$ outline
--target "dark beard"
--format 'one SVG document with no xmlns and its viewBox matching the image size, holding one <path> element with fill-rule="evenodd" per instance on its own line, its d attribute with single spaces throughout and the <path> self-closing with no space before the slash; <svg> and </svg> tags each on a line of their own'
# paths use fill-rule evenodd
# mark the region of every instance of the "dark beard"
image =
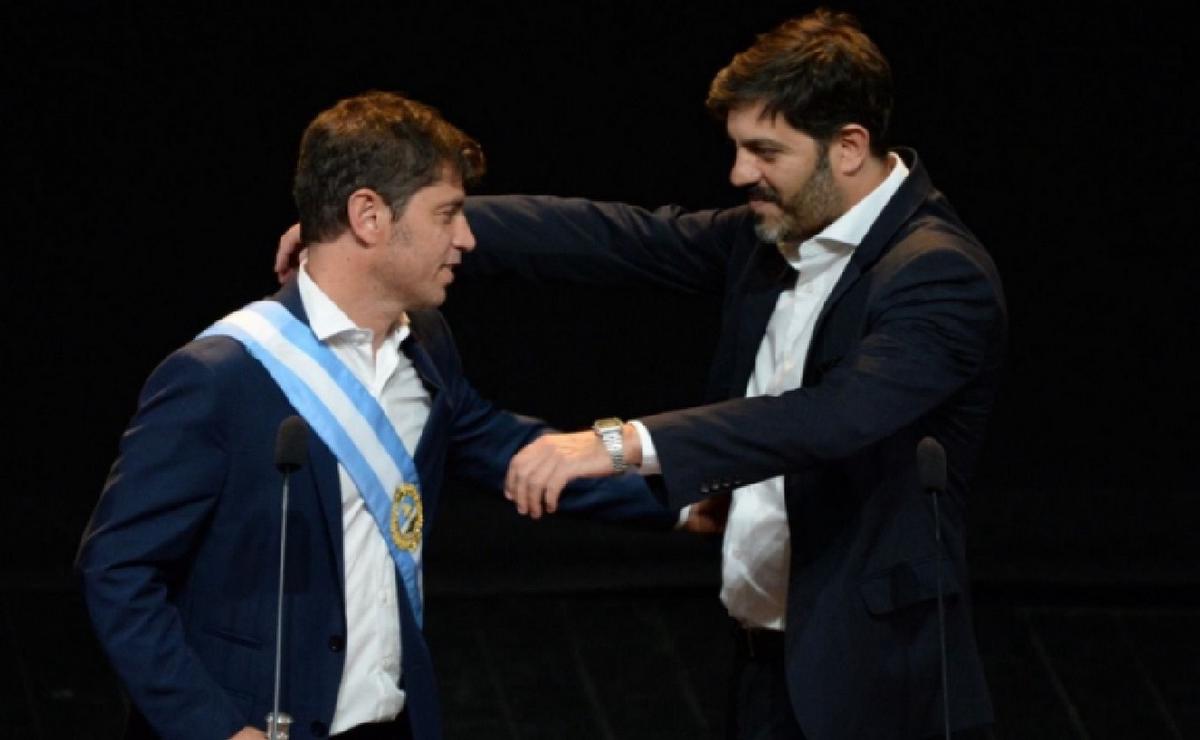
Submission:
<svg viewBox="0 0 1200 740">
<path fill-rule="evenodd" d="M 765 185 L 756 185 L 749 189 L 749 198 L 776 203 L 782 211 L 781 217 L 773 223 L 768 224 L 762 215 L 756 215 L 755 232 L 759 239 L 767 243 L 798 242 L 811 237 L 833 222 L 840 214 L 840 197 L 834 185 L 828 154 L 826 151 L 819 159 L 817 167 L 797 193 L 784 203 L 777 190 Z"/>
</svg>

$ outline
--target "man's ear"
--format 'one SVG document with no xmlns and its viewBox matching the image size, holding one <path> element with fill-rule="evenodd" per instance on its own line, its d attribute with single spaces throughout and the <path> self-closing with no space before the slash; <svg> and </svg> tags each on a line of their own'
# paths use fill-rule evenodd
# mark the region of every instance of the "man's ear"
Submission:
<svg viewBox="0 0 1200 740">
<path fill-rule="evenodd" d="M 830 146 L 830 163 L 833 170 L 841 175 L 849 177 L 858 173 L 870 157 L 870 134 L 861 124 L 845 124 L 833 137 Z"/>
<path fill-rule="evenodd" d="M 369 188 L 360 188 L 352 193 L 347 200 L 347 213 L 350 230 L 361 244 L 371 246 L 381 242 L 388 232 L 387 226 L 392 218 L 391 209 L 377 192 Z"/>
</svg>

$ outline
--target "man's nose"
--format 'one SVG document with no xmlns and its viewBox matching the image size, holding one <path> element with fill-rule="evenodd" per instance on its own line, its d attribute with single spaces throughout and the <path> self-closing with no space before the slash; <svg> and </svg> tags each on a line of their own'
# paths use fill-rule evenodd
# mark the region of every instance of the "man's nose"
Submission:
<svg viewBox="0 0 1200 740">
<path fill-rule="evenodd" d="M 736 153 L 734 162 L 730 172 L 730 182 L 736 187 L 744 187 L 752 185 L 762 180 L 762 174 L 755 158 L 747 152 L 740 150 Z"/>
<path fill-rule="evenodd" d="M 456 227 L 453 236 L 453 246 L 466 252 L 472 251 L 476 246 L 476 241 L 472 231 L 464 215 L 460 213 L 456 218 Z"/>
</svg>

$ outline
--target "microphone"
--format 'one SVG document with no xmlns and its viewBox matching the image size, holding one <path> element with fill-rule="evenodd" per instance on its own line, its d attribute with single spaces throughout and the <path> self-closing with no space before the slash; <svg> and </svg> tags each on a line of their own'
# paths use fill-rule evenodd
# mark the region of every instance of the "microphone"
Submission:
<svg viewBox="0 0 1200 740">
<path fill-rule="evenodd" d="M 276 439 L 274 462 L 275 467 L 282 473 L 286 475 L 300 468 L 307 460 L 308 451 L 307 446 L 308 425 L 299 415 L 293 415 L 284 419 L 279 426 Z"/>
<path fill-rule="evenodd" d="M 300 416 L 294 414 L 284 419 L 278 427 L 275 446 L 274 465 L 283 476 L 280 531 L 279 580 L 278 585 L 273 699 L 272 712 L 267 715 L 267 735 L 270 740 L 288 740 L 290 734 L 291 716 L 280 712 L 280 700 L 283 617 L 288 500 L 290 476 L 307 462 L 308 452 L 307 444 L 308 426 Z"/>
<path fill-rule="evenodd" d="M 922 489 L 931 495 L 935 528 L 937 587 L 937 603 L 939 628 L 944 730 L 945 740 L 950 740 L 951 732 L 949 709 L 949 696 L 942 563 L 942 544 L 938 494 L 945 492 L 947 480 L 947 465 L 945 449 L 934 437 L 926 436 L 918 443 L 916 452 L 918 476 Z"/>
<path fill-rule="evenodd" d="M 942 445 L 934 437 L 927 436 L 919 441 L 917 448 L 917 460 L 919 480 L 923 489 L 927 492 L 934 494 L 944 492 L 946 487 L 947 475 L 946 453 Z"/>
</svg>

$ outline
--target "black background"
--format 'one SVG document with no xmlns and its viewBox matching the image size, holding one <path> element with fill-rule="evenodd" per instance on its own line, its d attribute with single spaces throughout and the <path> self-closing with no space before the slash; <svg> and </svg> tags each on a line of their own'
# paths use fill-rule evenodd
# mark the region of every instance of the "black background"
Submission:
<svg viewBox="0 0 1200 740">
<path fill-rule="evenodd" d="M 364 3 L 314 8 L 250 2 L 189 8 L 153 2 L 12 4 L 4 11 L 3 208 L 7 437 L 3 554 L 5 579 L 69 578 L 71 558 L 145 376 L 162 357 L 224 313 L 274 290 L 271 260 L 278 235 L 296 218 L 289 193 L 296 146 L 307 120 L 340 97 L 372 88 L 398 90 L 436 106 L 485 145 L 491 167 L 482 192 L 534 192 L 700 208 L 736 204 L 743 198 L 726 182 L 732 149 L 702 106 L 711 75 L 763 30 L 811 8 L 793 3 Z M 932 176 L 997 258 L 1011 304 L 1011 359 L 973 499 L 971 546 L 976 577 L 995 582 L 1191 587 L 1200 584 L 1194 378 L 1196 248 L 1190 227 L 1196 199 L 1193 45 L 1181 17 L 1148 4 L 1116 10 L 1099 4 L 847 2 L 890 59 L 898 86 L 893 141 L 918 149 Z M 607 295 L 571 287 L 459 281 L 446 307 L 472 378 L 485 394 L 511 408 L 572 428 L 609 413 L 632 416 L 696 401 L 715 333 L 715 307 L 700 298 L 627 288 L 615 291 L 617 310 L 598 305 Z M 499 547 L 510 531 L 523 548 L 550 547 L 565 583 L 638 580 L 618 558 L 610 575 L 596 575 L 571 542 L 643 543 L 642 534 L 575 523 L 529 528 L 489 498 L 468 494 L 438 524 L 444 559 L 430 555 L 431 581 L 482 589 L 529 578 L 492 560 L 485 583 L 463 577 L 480 542 Z M 670 536 L 647 552 L 624 548 L 626 558 L 696 556 L 711 575 L 714 548 Z"/>
</svg>

